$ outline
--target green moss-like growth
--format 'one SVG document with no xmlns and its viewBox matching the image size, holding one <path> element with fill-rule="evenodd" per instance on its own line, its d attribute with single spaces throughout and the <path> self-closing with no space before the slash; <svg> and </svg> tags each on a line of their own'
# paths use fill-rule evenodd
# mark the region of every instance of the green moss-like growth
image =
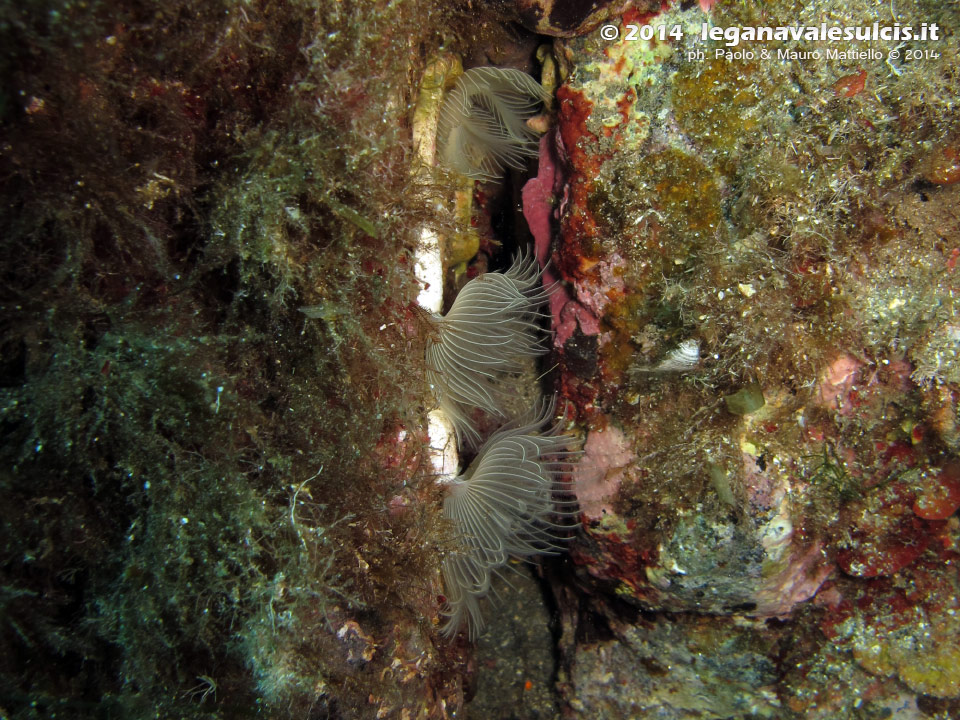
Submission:
<svg viewBox="0 0 960 720">
<path fill-rule="evenodd" d="M 12 717 L 241 717 L 259 714 L 363 717 L 403 706 L 427 715 L 458 680 L 435 646 L 436 572 L 444 536 L 423 457 L 421 363 L 417 358 L 411 254 L 420 228 L 434 211 L 412 183 L 409 116 L 422 48 L 436 48 L 453 15 L 428 0 L 403 3 L 357 2 L 236 3 L 228 0 L 197 7 L 187 4 L 57 2 L 0 11 L 0 64 L 7 76 L 0 112 L 3 124 L 0 301 L 0 428 L 0 511 L 5 652 L 0 663 L 5 712 Z"/>
<path fill-rule="evenodd" d="M 694 137 L 698 143 L 711 152 L 714 165 L 725 175 L 735 174 L 741 142 L 758 128 L 759 122 L 754 110 L 764 89 L 764 76 L 756 62 L 714 58 L 705 62 L 705 66 L 695 63 L 686 63 L 675 77 L 673 86 L 674 106 L 678 121 L 683 129 Z"/>
</svg>

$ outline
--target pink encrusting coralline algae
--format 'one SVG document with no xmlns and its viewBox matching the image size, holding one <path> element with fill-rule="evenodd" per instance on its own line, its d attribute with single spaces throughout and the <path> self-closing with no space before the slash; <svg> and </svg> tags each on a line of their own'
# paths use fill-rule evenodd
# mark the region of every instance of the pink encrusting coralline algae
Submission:
<svg viewBox="0 0 960 720">
<path fill-rule="evenodd" d="M 615 253 L 596 264 L 588 276 L 572 280 L 571 286 L 576 297 L 571 297 L 570 289 L 562 286 L 553 291 L 550 304 L 555 347 L 562 348 L 578 327 L 584 335 L 598 335 L 600 331 L 600 319 L 612 293 L 623 288 L 623 283 L 615 271 L 626 263 Z M 535 241 L 535 250 L 538 262 L 544 267 L 544 284 L 549 285 L 559 279 L 556 272 L 547 265 L 551 256 L 553 219 L 562 211 L 563 203 L 556 199 L 567 196 L 566 179 L 559 166 L 559 157 L 564 154 L 560 134 L 550 133 L 541 138 L 540 145 L 538 175 L 527 182 L 522 191 L 523 213 Z"/>
</svg>

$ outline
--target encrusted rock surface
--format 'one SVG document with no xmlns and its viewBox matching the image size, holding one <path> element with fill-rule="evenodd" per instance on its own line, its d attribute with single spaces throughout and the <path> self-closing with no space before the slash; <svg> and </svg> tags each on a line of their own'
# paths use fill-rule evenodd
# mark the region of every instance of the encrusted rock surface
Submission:
<svg viewBox="0 0 960 720">
<path fill-rule="evenodd" d="M 931 167 L 949 167 L 959 125 L 948 88 L 955 78 L 956 49 L 944 42 L 927 45 L 941 54 L 913 63 L 829 55 L 827 44 L 702 42 L 700 29 L 713 26 L 814 25 L 824 13 L 843 26 L 878 21 L 869 3 L 751 6 L 751 4 L 677 3 L 654 13 L 625 12 L 616 41 L 595 32 L 556 44 L 568 73 L 558 92 L 558 130 L 541 144 L 540 176 L 525 191 L 525 211 L 541 252 L 565 286 L 551 305 L 561 389 L 585 433 L 585 453 L 574 479 L 585 528 L 571 549 L 578 593 L 557 586 L 565 625 L 562 647 L 570 708 L 585 715 L 609 717 L 841 716 L 867 704 L 879 712 L 947 712 L 960 696 L 950 650 L 960 642 L 947 586 L 956 579 L 958 524 L 956 316 L 958 221 L 956 184 L 929 180 Z M 731 680 L 699 671 L 709 653 L 690 652 L 704 628 L 740 642 L 760 639 L 735 698 L 726 696 Z M 663 38 L 627 40 L 630 24 L 682 29 Z M 946 11 L 934 19 L 909 3 L 897 7 L 902 23 L 956 20 Z M 642 663 L 641 643 L 660 643 L 664 658 L 654 674 Z M 666 362 L 682 347 L 700 350 L 682 363 Z M 552 204 L 539 193 L 549 184 L 555 189 Z M 780 664 L 785 655 L 797 660 L 797 671 Z M 903 588 L 920 583 L 930 595 Z"/>
</svg>

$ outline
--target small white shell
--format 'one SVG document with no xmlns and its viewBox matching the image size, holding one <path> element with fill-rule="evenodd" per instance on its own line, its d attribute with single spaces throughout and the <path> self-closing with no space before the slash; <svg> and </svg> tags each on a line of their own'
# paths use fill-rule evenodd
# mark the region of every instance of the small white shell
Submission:
<svg viewBox="0 0 960 720">
<path fill-rule="evenodd" d="M 682 342 L 673 350 L 657 365 L 652 370 L 656 372 L 684 372 L 693 369 L 698 363 L 700 358 L 699 349 L 699 342 L 693 338 Z"/>
</svg>

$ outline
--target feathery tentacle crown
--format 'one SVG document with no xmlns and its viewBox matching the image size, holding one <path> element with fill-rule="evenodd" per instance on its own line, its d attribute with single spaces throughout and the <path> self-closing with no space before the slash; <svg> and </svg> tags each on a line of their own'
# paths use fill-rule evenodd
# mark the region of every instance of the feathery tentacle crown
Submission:
<svg viewBox="0 0 960 720">
<path fill-rule="evenodd" d="M 559 500 L 556 495 L 563 492 L 561 477 L 570 471 L 572 458 L 580 453 L 569 449 L 576 440 L 573 436 L 559 434 L 562 421 L 549 425 L 554 413 L 555 400 L 543 400 L 529 415 L 503 427 L 488 439 L 467 471 L 454 480 L 444 503 L 444 515 L 453 523 L 460 549 L 443 560 L 442 570 L 447 596 L 443 633 L 451 637 L 466 620 L 471 640 L 483 629 L 483 621 L 478 601 L 490 592 L 492 576 L 506 566 L 509 556 L 525 558 L 537 555 L 554 554 L 561 550 L 570 530 L 577 524 L 569 520 L 576 514 L 574 500 Z"/>
<path fill-rule="evenodd" d="M 443 560 L 442 573 L 447 595 L 443 633 L 451 637 L 465 621 L 472 640 L 483 627 L 479 601 L 491 591 L 491 578 L 506 567 L 510 555 L 523 558 L 558 552 L 572 527 L 576 501 L 558 499 L 562 476 L 570 470 L 574 437 L 560 434 L 560 423 L 552 424 L 554 400 L 539 402 L 530 413 L 503 426 L 482 445 L 468 470 L 450 482 L 443 513 L 453 525 L 458 548 Z M 538 322 L 550 291 L 541 287 L 541 272 L 534 257 L 520 254 L 505 273 L 487 273 L 465 284 L 446 316 L 433 318 L 433 329 L 426 343 L 427 379 L 444 414 L 452 421 L 461 444 L 476 447 L 482 439 L 472 417 L 475 409 L 505 420 L 504 401 L 516 390 L 511 378 L 524 370 L 523 359 L 547 352 Z M 521 170 L 526 158 L 538 155 L 537 134 L 525 124 L 548 96 L 533 78 L 519 71 L 486 67 L 469 70 L 461 76 L 441 107 L 437 135 L 438 156 L 447 167 L 476 180 L 495 180 L 507 166 Z"/>
<path fill-rule="evenodd" d="M 520 359 L 544 353 L 543 332 L 536 322 L 542 305 L 549 298 L 549 290 L 541 287 L 539 270 L 534 257 L 520 254 L 505 273 L 487 273 L 471 280 L 463 287 L 446 316 L 434 318 L 434 330 L 426 345 L 427 380 L 436 395 L 441 408 L 453 422 L 461 443 L 475 448 L 481 438 L 471 416 L 472 409 L 477 408 L 496 418 L 506 418 L 501 407 L 510 390 L 502 385 L 508 374 L 523 371 Z"/>
<path fill-rule="evenodd" d="M 446 98 L 440 113 L 437 136 L 439 156 L 446 166 L 473 179 L 496 180 L 505 167 L 522 169 L 526 158 L 536 156 L 538 152 L 537 134 L 527 126 L 525 121 L 537 114 L 538 106 L 547 99 L 546 92 L 536 80 L 522 71 L 490 67 L 480 67 L 464 71 Z"/>
</svg>

